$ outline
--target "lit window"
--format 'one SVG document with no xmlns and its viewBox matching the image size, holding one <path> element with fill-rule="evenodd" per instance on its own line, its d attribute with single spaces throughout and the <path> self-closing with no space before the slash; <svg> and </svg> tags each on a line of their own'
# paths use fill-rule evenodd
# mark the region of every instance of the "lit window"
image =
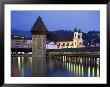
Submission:
<svg viewBox="0 0 110 87">
<path fill-rule="evenodd" d="M 75 36 L 76 38 L 76 33 Z"/>
<path fill-rule="evenodd" d="M 80 35 L 78 35 L 78 38 L 80 38 Z"/>
<path fill-rule="evenodd" d="M 59 42 L 57 46 L 60 46 L 60 44 Z"/>
<path fill-rule="evenodd" d="M 80 44 L 81 45 L 82 45 L 81 41 Z"/>
<path fill-rule="evenodd" d="M 75 44 L 76 46 L 76 41 Z"/>
<path fill-rule="evenodd" d="M 62 46 L 65 46 L 65 43 L 63 43 Z"/>
<path fill-rule="evenodd" d="M 73 46 L 73 43 L 70 45 Z"/>
<path fill-rule="evenodd" d="M 69 46 L 69 44 L 68 42 L 66 46 Z"/>
</svg>

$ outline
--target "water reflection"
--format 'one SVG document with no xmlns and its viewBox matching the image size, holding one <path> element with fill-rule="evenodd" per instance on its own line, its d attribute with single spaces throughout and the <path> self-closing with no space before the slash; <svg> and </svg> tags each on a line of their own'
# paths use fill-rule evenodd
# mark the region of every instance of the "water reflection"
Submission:
<svg viewBox="0 0 110 87">
<path fill-rule="evenodd" d="M 47 64 L 46 66 L 47 62 L 46 64 L 46 58 L 32 58 L 32 76 L 35 77 L 43 77 L 47 76 L 47 70 L 46 72 L 47 68 Z"/>
<path fill-rule="evenodd" d="M 76 57 L 72 60 L 67 61 L 67 60 L 64 56 L 62 60 L 57 60 L 53 58 L 47 58 L 49 59 L 43 58 L 35 58 L 24 56 L 26 57 L 12 57 L 11 76 L 14 77 L 99 77 L 100 75 L 100 64 L 95 64 L 98 62 L 94 63 L 90 62 L 90 58 L 86 59 L 87 61 L 82 60 L 85 58 L 80 57 L 79 59 Z M 74 59 L 78 59 L 78 61 L 81 61 L 79 62 L 77 62 L 77 60 Z"/>
</svg>

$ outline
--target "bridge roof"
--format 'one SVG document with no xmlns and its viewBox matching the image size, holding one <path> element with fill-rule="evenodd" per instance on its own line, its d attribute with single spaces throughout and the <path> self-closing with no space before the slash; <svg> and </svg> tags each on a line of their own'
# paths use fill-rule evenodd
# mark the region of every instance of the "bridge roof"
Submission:
<svg viewBox="0 0 110 87">
<path fill-rule="evenodd" d="M 46 51 L 57 52 L 99 52 L 100 51 L 100 47 L 85 47 L 81 48 L 69 48 L 57 49 L 50 49 Z"/>
<path fill-rule="evenodd" d="M 100 47 L 85 47 L 83 48 L 70 48 L 56 49 L 47 49 L 47 52 L 100 52 Z M 12 48 L 12 51 L 16 51 L 21 52 L 27 51 L 28 53 L 28 51 L 32 52 L 32 48 Z"/>
</svg>

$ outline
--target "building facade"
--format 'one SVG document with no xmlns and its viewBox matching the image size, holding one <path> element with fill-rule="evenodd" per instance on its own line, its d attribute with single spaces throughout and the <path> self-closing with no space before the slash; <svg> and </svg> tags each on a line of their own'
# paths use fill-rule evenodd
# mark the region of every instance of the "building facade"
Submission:
<svg viewBox="0 0 110 87">
<path fill-rule="evenodd" d="M 70 41 L 60 41 L 56 42 L 57 44 L 58 49 L 65 48 L 79 48 L 84 47 L 83 43 L 82 34 L 80 30 L 79 28 L 79 30 L 75 28 L 74 30 L 73 39 Z"/>
<path fill-rule="evenodd" d="M 31 38 L 24 38 L 26 37 L 16 35 L 12 35 L 11 38 L 11 48 L 32 48 L 32 42 Z"/>
<path fill-rule="evenodd" d="M 57 49 L 57 47 L 56 43 L 52 41 L 50 42 L 47 41 L 46 45 L 46 49 Z"/>
<path fill-rule="evenodd" d="M 16 35 L 12 36 L 11 43 L 11 47 L 14 48 L 32 48 L 32 45 L 33 44 L 35 46 L 33 48 L 38 47 L 36 48 L 42 51 L 45 49 L 43 48 L 50 49 L 55 49 L 70 48 L 79 48 L 84 47 L 83 43 L 82 34 L 79 30 L 74 30 L 73 39 L 70 41 L 65 41 L 67 40 L 63 41 L 56 41 L 58 42 L 49 41 L 47 40 L 46 42 L 46 36 L 44 35 L 32 35 L 33 39 L 31 38 L 26 38 L 22 36 L 18 36 Z M 37 43 L 35 44 L 36 43 L 32 43 L 33 42 L 32 41 Z M 38 48 L 40 47 L 43 49 Z"/>
<path fill-rule="evenodd" d="M 22 36 L 14 35 L 12 35 L 11 40 L 11 48 L 32 48 L 32 38 L 26 38 Z M 55 42 L 51 41 L 48 41 L 47 39 L 46 44 L 46 49 L 57 49 L 57 46 Z"/>
</svg>

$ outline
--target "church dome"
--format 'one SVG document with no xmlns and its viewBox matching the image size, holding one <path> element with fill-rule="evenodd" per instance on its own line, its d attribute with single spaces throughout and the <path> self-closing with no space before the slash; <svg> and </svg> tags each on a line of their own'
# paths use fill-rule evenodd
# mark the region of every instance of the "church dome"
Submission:
<svg viewBox="0 0 110 87">
<path fill-rule="evenodd" d="M 74 32 L 77 32 L 78 31 L 76 27 L 74 30 Z"/>
<path fill-rule="evenodd" d="M 78 32 L 81 33 L 81 29 L 78 29 Z"/>
</svg>

